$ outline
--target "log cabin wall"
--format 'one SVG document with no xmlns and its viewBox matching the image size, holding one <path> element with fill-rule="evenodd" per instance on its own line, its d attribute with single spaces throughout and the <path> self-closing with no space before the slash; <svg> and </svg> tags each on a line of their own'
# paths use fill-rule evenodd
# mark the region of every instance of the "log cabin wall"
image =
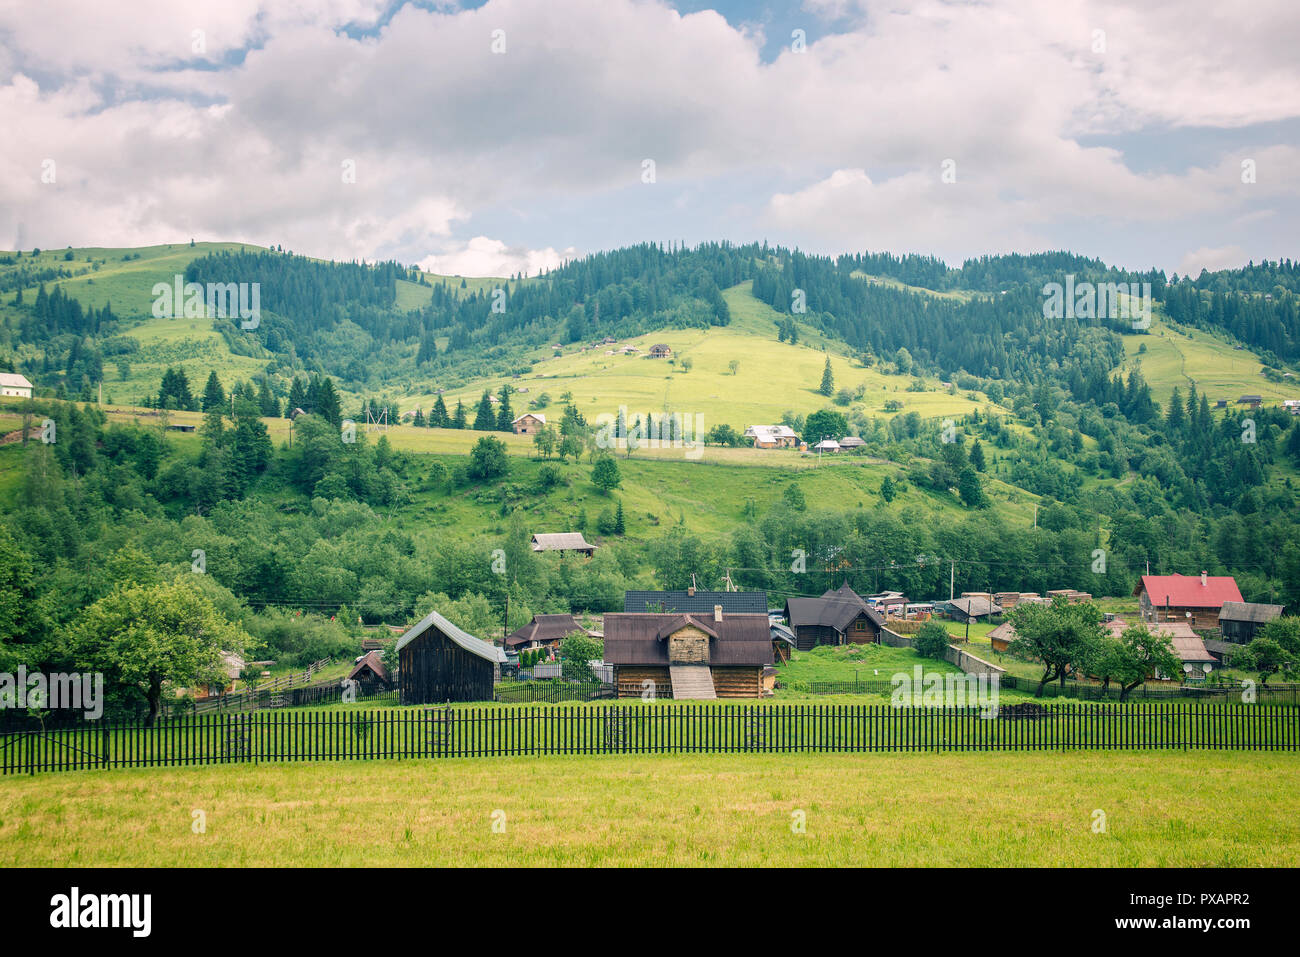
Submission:
<svg viewBox="0 0 1300 957">
<path fill-rule="evenodd" d="M 716 693 L 719 698 L 752 698 L 761 696 L 762 666 L 729 667 L 713 666 L 711 670 Z"/>
<path fill-rule="evenodd" d="M 615 671 L 619 698 L 640 698 L 645 691 L 644 682 L 648 680 L 654 682 L 654 693 L 657 698 L 669 698 L 673 695 L 669 669 L 665 667 L 645 666 L 618 666 Z"/>
<path fill-rule="evenodd" d="M 466 651 L 432 626 L 428 631 L 414 639 L 401 649 L 399 674 L 401 703 L 406 704 L 437 704 L 449 701 L 493 701 L 493 685 L 497 664 Z"/>
</svg>

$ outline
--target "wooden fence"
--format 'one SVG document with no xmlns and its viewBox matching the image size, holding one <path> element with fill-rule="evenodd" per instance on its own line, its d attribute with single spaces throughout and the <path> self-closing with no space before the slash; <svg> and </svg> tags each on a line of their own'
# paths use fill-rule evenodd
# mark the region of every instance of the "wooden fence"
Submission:
<svg viewBox="0 0 1300 957">
<path fill-rule="evenodd" d="M 1221 749 L 1295 751 L 1300 745 L 1300 709 L 1271 705 L 1042 705 L 1031 703 L 1001 707 L 993 716 L 976 708 L 894 708 L 886 705 L 666 704 L 529 707 L 412 708 L 357 711 L 218 714 L 164 720 L 149 729 L 135 722 L 103 722 L 64 730 L 19 732 L 0 736 L 0 768 L 6 774 L 83 769 L 263 762 L 530 755 L 686 753 L 1001 751 L 1092 749 Z"/>
</svg>

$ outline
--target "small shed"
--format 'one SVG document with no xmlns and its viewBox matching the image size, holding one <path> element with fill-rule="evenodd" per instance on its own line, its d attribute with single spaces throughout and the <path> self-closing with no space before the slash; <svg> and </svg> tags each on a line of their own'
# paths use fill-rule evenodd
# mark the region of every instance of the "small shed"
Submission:
<svg viewBox="0 0 1300 957">
<path fill-rule="evenodd" d="M 528 412 L 514 419 L 512 423 L 512 428 L 515 434 L 526 435 L 532 435 L 541 432 L 546 426 L 546 419 L 544 414 Z"/>
<path fill-rule="evenodd" d="M 436 704 L 445 702 L 492 700 L 494 683 L 499 677 L 500 667 L 506 660 L 504 652 L 493 644 L 471 636 L 434 611 L 406 632 L 396 645 L 399 664 L 398 684 L 401 704 Z"/>
<path fill-rule="evenodd" d="M 392 687 L 392 678 L 387 667 L 382 660 L 382 653 L 378 651 L 372 651 L 358 658 L 354 667 L 348 676 L 348 681 L 355 681 L 364 691 L 369 692 L 387 690 Z"/>
<path fill-rule="evenodd" d="M 998 615 L 1002 613 L 1003 609 L 989 598 L 972 596 L 951 600 L 948 604 L 952 618 L 962 622 L 970 622 L 993 615 Z"/>
</svg>

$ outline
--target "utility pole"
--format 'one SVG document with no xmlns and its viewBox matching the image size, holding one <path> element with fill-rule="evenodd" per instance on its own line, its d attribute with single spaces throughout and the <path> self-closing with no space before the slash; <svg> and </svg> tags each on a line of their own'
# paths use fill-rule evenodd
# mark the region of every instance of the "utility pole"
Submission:
<svg viewBox="0 0 1300 957">
<path fill-rule="evenodd" d="M 950 601 L 953 600 L 955 592 L 955 562 L 950 561 Z"/>
</svg>

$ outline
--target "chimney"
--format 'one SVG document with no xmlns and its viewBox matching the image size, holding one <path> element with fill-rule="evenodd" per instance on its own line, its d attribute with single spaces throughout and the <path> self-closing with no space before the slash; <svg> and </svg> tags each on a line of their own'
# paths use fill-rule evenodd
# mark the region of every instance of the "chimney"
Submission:
<svg viewBox="0 0 1300 957">
<path fill-rule="evenodd" d="M 1201 584 L 1204 587 L 1208 585 L 1207 576 L 1207 572 L 1203 569 L 1200 574 L 1200 578 Z"/>
<path fill-rule="evenodd" d="M 690 585 L 687 590 L 688 596 L 693 597 L 695 594 L 696 590 L 694 585 Z"/>
<path fill-rule="evenodd" d="M 715 604 L 713 612 L 714 622 L 722 622 L 723 618 L 723 606 L 720 604 Z"/>
</svg>

